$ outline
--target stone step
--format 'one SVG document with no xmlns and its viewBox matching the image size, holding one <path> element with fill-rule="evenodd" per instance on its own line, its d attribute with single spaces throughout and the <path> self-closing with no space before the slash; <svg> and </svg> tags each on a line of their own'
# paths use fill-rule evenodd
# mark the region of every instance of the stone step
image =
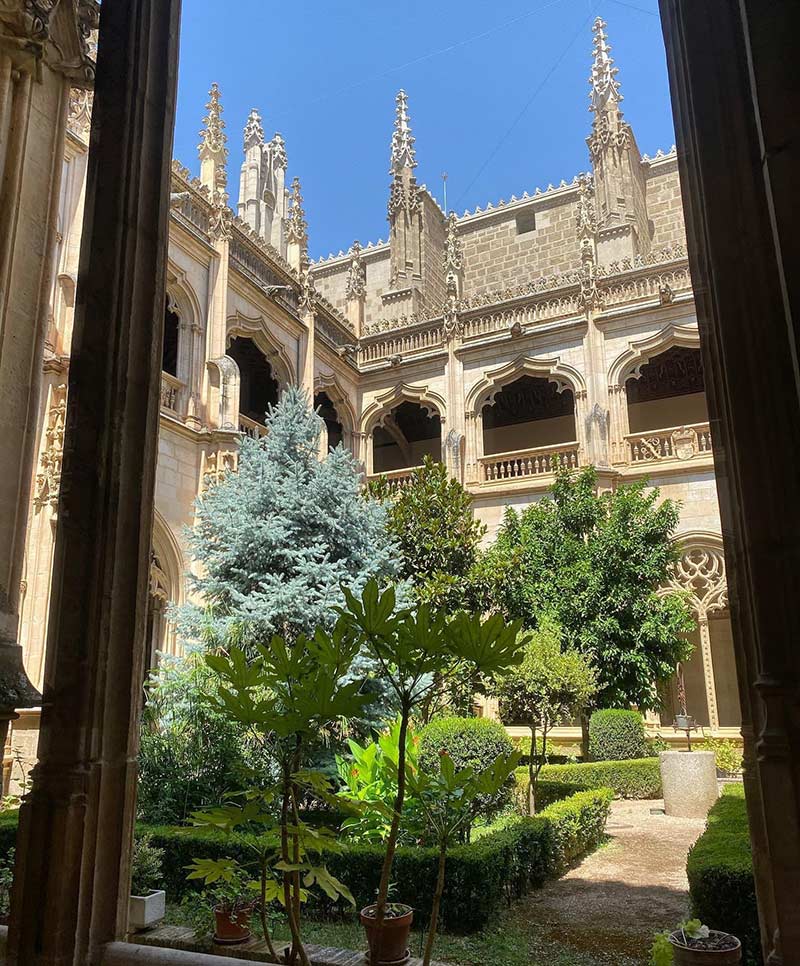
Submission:
<svg viewBox="0 0 800 966">
<path fill-rule="evenodd" d="M 213 944 L 209 947 L 197 940 L 192 929 L 188 927 L 167 925 L 130 936 L 130 941 L 136 944 L 177 949 L 193 952 L 209 952 L 215 955 L 254 962 L 269 962 L 269 952 L 265 941 L 254 938 L 239 945 L 223 945 Z M 312 966 L 367 966 L 366 954 L 362 951 L 345 950 L 334 947 L 306 944 L 306 950 Z M 402 966 L 422 966 L 422 959 L 411 956 Z M 287 947 L 278 943 L 278 951 L 284 951 Z M 433 962 L 430 966 L 445 966 L 445 964 Z"/>
</svg>

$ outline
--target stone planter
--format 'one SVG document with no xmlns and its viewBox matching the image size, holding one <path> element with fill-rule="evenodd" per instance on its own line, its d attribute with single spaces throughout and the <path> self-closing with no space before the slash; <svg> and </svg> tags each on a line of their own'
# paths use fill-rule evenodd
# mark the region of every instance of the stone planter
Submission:
<svg viewBox="0 0 800 966">
<path fill-rule="evenodd" d="M 709 751 L 666 751 L 659 754 L 660 769 L 662 781 L 665 812 L 667 816 L 704 819 L 710 808 L 716 801 L 719 794 L 714 753 Z"/>
<path fill-rule="evenodd" d="M 129 929 L 136 931 L 144 930 L 154 926 L 165 917 L 165 892 L 161 890 L 154 890 L 144 896 L 131 895 L 129 901 Z"/>
</svg>

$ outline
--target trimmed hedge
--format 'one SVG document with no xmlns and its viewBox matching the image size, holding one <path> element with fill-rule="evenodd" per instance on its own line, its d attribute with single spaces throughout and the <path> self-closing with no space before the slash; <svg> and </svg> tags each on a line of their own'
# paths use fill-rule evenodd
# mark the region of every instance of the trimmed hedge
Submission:
<svg viewBox="0 0 800 966">
<path fill-rule="evenodd" d="M 446 887 L 442 902 L 442 919 L 451 930 L 468 932 L 483 928 L 504 905 L 549 878 L 561 874 L 575 858 L 598 845 L 602 839 L 613 793 L 609 788 L 579 792 L 544 809 L 536 818 L 511 817 L 502 819 L 475 841 L 451 849 L 448 854 Z M 180 898 L 197 885 L 186 881 L 185 867 L 194 857 L 232 856 L 248 862 L 247 836 L 225 836 L 201 829 L 139 826 L 152 835 L 151 844 L 164 849 L 164 886 L 171 901 Z M 407 903 L 424 914 L 430 909 L 436 880 L 438 857 L 436 849 L 406 847 L 397 850 L 392 877 L 395 886 L 393 900 Z M 325 857 L 330 871 L 347 884 L 361 906 L 371 901 L 378 886 L 384 852 L 380 845 L 353 844 Z M 317 900 L 316 911 L 330 914 L 334 907 L 325 900 Z"/>
<path fill-rule="evenodd" d="M 591 716 L 589 724 L 589 757 L 596 761 L 615 761 L 639 759 L 646 757 L 648 753 L 647 739 L 645 733 L 643 716 L 637 711 L 621 709 L 602 709 L 594 712 Z"/>
<path fill-rule="evenodd" d="M 611 788 L 617 797 L 632 799 L 642 799 L 661 798 L 662 792 L 659 762 L 657 758 L 645 758 L 636 760 L 580 763 L 561 765 L 544 765 L 540 773 L 540 787 L 544 784 L 567 785 L 575 789 Z M 527 768 L 519 768 L 516 773 L 518 784 L 527 787 Z"/>
<path fill-rule="evenodd" d="M 689 852 L 687 868 L 693 914 L 711 927 L 732 933 L 742 941 L 745 962 L 753 966 L 760 966 L 762 960 L 748 822 L 743 785 L 727 785 L 721 797 L 709 812 L 706 829 Z"/>
<path fill-rule="evenodd" d="M 577 791 L 541 810 L 535 818 L 504 816 L 470 844 L 456 846 L 448 852 L 446 885 L 441 908 L 442 921 L 453 931 L 471 932 L 483 928 L 508 903 L 552 877 L 562 874 L 573 861 L 602 842 L 613 792 L 610 788 Z M 185 827 L 137 825 L 138 833 L 150 833 L 152 846 L 164 849 L 163 880 L 169 899 L 175 901 L 200 885 L 186 880 L 186 867 L 194 858 L 228 856 L 249 862 L 248 835 L 227 836 L 221 833 Z M 414 906 L 424 917 L 431 907 L 437 873 L 438 857 L 436 849 L 403 847 L 397 850 L 392 877 L 396 886 L 392 899 Z M 330 871 L 348 885 L 360 906 L 371 902 L 377 888 L 384 854 L 382 846 L 354 844 L 325 857 Z M 16 811 L 0 815 L 0 853 L 13 846 L 16 833 Z M 559 783 L 544 782 L 539 793 L 553 798 L 570 789 Z M 317 902 L 317 912 L 330 914 L 335 907 L 326 900 Z"/>
<path fill-rule="evenodd" d="M 514 750 L 514 744 L 500 721 L 487 718 L 449 716 L 432 720 L 419 734 L 419 767 L 424 772 L 436 772 L 439 768 L 440 752 L 446 751 L 457 770 L 472 766 L 476 772 L 483 772 L 501 755 L 510 755 Z M 476 814 L 491 818 L 508 805 L 514 790 L 514 782 L 510 781 L 493 796 L 480 795 L 477 800 Z"/>
</svg>

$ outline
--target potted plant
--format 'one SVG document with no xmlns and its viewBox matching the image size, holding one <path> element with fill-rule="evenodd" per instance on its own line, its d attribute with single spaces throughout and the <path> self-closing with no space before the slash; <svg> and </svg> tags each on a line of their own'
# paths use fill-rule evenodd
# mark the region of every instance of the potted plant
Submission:
<svg viewBox="0 0 800 966">
<path fill-rule="evenodd" d="M 735 966 L 741 962 L 742 948 L 738 938 L 729 933 L 710 929 L 696 918 L 685 922 L 674 931 L 661 933 L 656 936 L 651 951 L 651 966 Z"/>
<path fill-rule="evenodd" d="M 208 895 L 212 902 L 215 924 L 215 930 L 212 938 L 214 943 L 222 945 L 234 945 L 248 941 L 251 937 L 250 920 L 255 904 L 243 875 L 234 872 L 231 876 L 217 880 L 208 891 Z"/>
<path fill-rule="evenodd" d="M 166 909 L 165 892 L 155 887 L 161 882 L 162 870 L 163 849 L 153 846 L 150 834 L 135 837 L 131 860 L 131 893 L 129 901 L 129 929 L 139 931 L 151 928 L 164 918 Z"/>
<path fill-rule="evenodd" d="M 406 741 L 412 713 L 424 705 L 434 689 L 453 680 L 483 674 L 494 675 L 520 663 L 528 637 L 520 633 L 521 622 L 507 623 L 497 614 L 482 621 L 481 616 L 460 612 L 450 619 L 425 604 L 413 609 L 398 607 L 393 586 L 382 591 L 373 578 L 366 584 L 360 600 L 345 587 L 346 608 L 339 608 L 341 617 L 331 635 L 316 634 L 319 640 L 354 639 L 377 661 L 383 680 L 393 692 L 399 711 L 397 783 L 376 904 L 363 910 L 362 922 L 370 926 L 370 965 L 379 966 L 392 962 L 384 951 L 384 944 L 390 942 L 391 926 L 383 927 L 387 918 L 388 891 L 406 795 Z"/>
<path fill-rule="evenodd" d="M 379 952 L 381 964 L 404 964 L 409 956 L 409 937 L 413 919 L 413 908 L 403 903 L 390 901 L 386 903 L 383 921 L 379 929 L 376 924 L 377 904 L 369 905 L 360 911 L 360 920 L 365 930 L 371 957 L 376 952 Z M 380 950 L 376 948 L 380 942 Z"/>
</svg>

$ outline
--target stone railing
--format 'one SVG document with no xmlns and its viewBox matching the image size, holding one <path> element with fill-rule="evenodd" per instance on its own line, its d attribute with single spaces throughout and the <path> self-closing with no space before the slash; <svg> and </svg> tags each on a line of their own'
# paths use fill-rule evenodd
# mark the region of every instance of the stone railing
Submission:
<svg viewBox="0 0 800 966">
<path fill-rule="evenodd" d="M 410 484 L 416 470 L 421 469 L 421 466 L 414 466 L 386 472 L 384 473 L 373 473 L 366 478 L 370 481 L 381 479 L 385 480 L 391 493 Z"/>
<path fill-rule="evenodd" d="M 678 264 L 673 266 L 665 265 L 656 269 L 650 266 L 598 279 L 598 285 L 602 300 L 603 308 L 657 298 L 664 304 L 670 303 L 677 295 L 691 291 L 691 278 L 688 265 L 684 260 L 683 264 Z"/>
<path fill-rule="evenodd" d="M 384 335 L 368 336 L 360 341 L 358 362 L 363 364 L 390 359 L 399 356 L 403 358 L 440 348 L 444 345 L 442 325 L 434 323 L 410 329 L 398 330 Z"/>
<path fill-rule="evenodd" d="M 162 371 L 161 376 L 160 399 L 160 406 L 162 410 L 172 415 L 178 415 L 180 410 L 181 396 L 181 391 L 184 387 L 184 383 L 171 374 Z"/>
<path fill-rule="evenodd" d="M 463 318 L 463 337 L 464 341 L 503 331 L 521 331 L 526 326 L 540 324 L 547 321 L 555 321 L 580 314 L 576 293 L 555 297 L 545 298 L 513 306 L 498 307 L 493 311 Z"/>
<path fill-rule="evenodd" d="M 563 463 L 568 469 L 576 468 L 579 464 L 579 445 L 576 441 L 562 444 L 504 453 L 493 454 L 478 458 L 478 483 L 492 483 L 540 476 L 554 473 L 558 464 Z"/>
<path fill-rule="evenodd" d="M 268 434 L 268 428 L 262 424 L 240 413 L 238 420 L 238 431 L 242 434 L 254 439 L 258 439 L 264 437 Z"/>
<path fill-rule="evenodd" d="M 683 461 L 712 453 L 712 443 L 710 430 L 708 422 L 691 425 L 627 435 L 618 462 L 633 464 L 653 463 L 676 460 Z"/>
</svg>

